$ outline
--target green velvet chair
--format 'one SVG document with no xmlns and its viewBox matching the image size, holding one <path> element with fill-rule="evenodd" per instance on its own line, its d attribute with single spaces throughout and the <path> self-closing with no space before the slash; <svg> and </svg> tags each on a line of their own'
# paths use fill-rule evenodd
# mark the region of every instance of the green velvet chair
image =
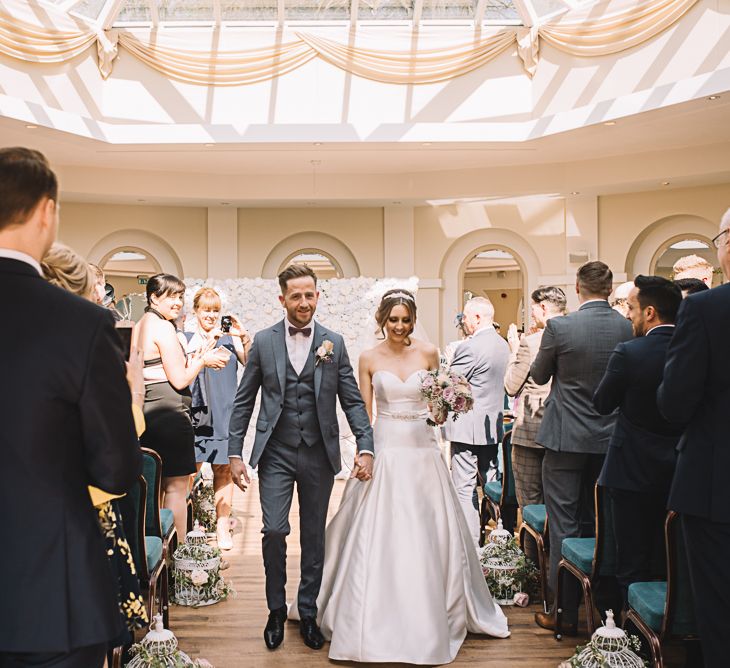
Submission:
<svg viewBox="0 0 730 668">
<path fill-rule="evenodd" d="M 633 625 L 646 640 L 651 651 L 652 665 L 656 668 L 664 668 L 661 644 L 669 638 L 694 638 L 697 634 L 694 606 L 681 522 L 677 513 L 669 511 L 665 523 L 667 574 L 667 581 L 641 582 L 630 584 L 628 592 L 628 612 L 624 621 L 624 629 L 629 624 Z"/>
<path fill-rule="evenodd" d="M 589 634 L 595 632 L 601 617 L 596 615 L 592 588 L 600 577 L 614 576 L 616 568 L 616 544 L 613 531 L 612 506 L 606 489 L 596 484 L 594 490 L 595 518 L 595 538 L 567 538 L 562 541 L 561 558 L 558 566 L 557 583 L 555 595 L 556 605 L 556 626 L 555 635 L 558 640 L 562 639 L 562 618 L 563 614 L 562 579 L 571 576 L 577 579 L 582 588 Z"/>
<path fill-rule="evenodd" d="M 484 494 L 482 498 L 480 517 L 481 528 L 480 533 L 480 543 L 483 544 L 487 525 L 490 518 L 496 522 L 501 518 L 503 523 L 503 527 L 512 534 L 516 520 L 517 503 L 512 465 L 512 448 L 511 443 L 512 433 L 510 429 L 503 437 L 501 450 L 502 460 L 501 465 L 502 481 L 493 481 L 485 483 L 483 487 Z"/>
<path fill-rule="evenodd" d="M 138 538 L 137 544 L 138 548 L 133 551 L 133 557 L 143 593 L 147 595 L 147 611 L 150 619 L 159 612 L 163 617 L 163 621 L 166 628 L 169 624 L 169 594 L 168 571 L 164 556 L 163 542 L 160 537 L 146 535 L 147 497 L 148 490 L 145 475 L 139 475 L 138 484 L 133 486 L 129 493 L 135 507 L 137 524 L 135 528 Z"/>
<path fill-rule="evenodd" d="M 175 528 L 173 511 L 161 507 L 162 493 L 162 460 L 156 451 L 142 447 L 143 459 L 143 468 L 142 473 L 147 483 L 146 522 L 145 532 L 147 536 L 156 536 L 162 539 L 164 556 L 166 561 L 170 560 L 178 544 L 178 540 Z"/>
<path fill-rule="evenodd" d="M 522 507 L 522 520 L 519 531 L 519 541 L 523 551 L 528 534 L 534 542 L 536 547 L 540 577 L 540 588 L 544 612 L 548 611 L 547 592 L 547 570 L 548 566 L 547 553 L 548 535 L 546 506 L 542 504 L 533 504 Z"/>
</svg>

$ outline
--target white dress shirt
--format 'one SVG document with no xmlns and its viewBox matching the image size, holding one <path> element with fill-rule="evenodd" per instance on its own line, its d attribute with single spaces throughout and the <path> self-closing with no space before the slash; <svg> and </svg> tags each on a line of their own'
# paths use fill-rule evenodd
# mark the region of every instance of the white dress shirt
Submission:
<svg viewBox="0 0 730 668">
<path fill-rule="evenodd" d="M 0 258 L 5 258 L 17 260 L 24 262 L 30 265 L 42 276 L 43 276 L 42 268 L 37 260 L 29 255 L 17 250 L 0 247 Z"/>
<path fill-rule="evenodd" d="M 307 357 L 311 350 L 314 333 L 314 323 L 312 320 L 306 327 L 311 329 L 310 335 L 306 336 L 299 334 L 292 335 L 289 331 L 289 327 L 301 328 L 291 324 L 285 317 L 285 339 L 289 360 L 297 375 L 301 374 L 307 360 Z"/>
</svg>

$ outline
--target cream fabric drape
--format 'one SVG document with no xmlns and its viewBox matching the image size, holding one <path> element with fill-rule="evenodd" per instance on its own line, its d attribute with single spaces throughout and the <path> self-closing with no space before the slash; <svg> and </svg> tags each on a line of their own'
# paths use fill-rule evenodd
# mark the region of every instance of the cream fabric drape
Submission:
<svg viewBox="0 0 730 668">
<path fill-rule="evenodd" d="M 96 39 L 96 34 L 66 14 L 56 13 L 46 15 L 53 23 L 53 27 L 49 27 L 50 20 L 44 21 L 43 11 L 33 12 L 29 3 L 16 0 L 1 0 L 0 5 L 0 53 L 23 61 L 43 63 L 58 63 L 65 62 L 79 55 L 91 47 Z"/>
<path fill-rule="evenodd" d="M 366 78 L 388 83 L 401 84 L 417 84 L 434 83 L 451 79 L 473 70 L 489 62 L 514 43 L 516 38 L 513 30 L 503 30 L 494 35 L 467 44 L 435 49 L 422 49 L 415 51 L 391 51 L 367 49 L 361 47 L 345 45 L 318 36 L 297 32 L 298 37 L 309 45 L 319 57 L 341 69 Z"/>
<path fill-rule="evenodd" d="M 562 51 L 579 56 L 598 56 L 611 54 L 633 47 L 659 34 L 678 20 L 695 4 L 698 0 L 612 0 L 594 6 L 569 12 L 539 28 L 540 37 Z"/>
<path fill-rule="evenodd" d="M 189 83 L 211 85 L 243 85 L 267 80 L 280 76 L 300 67 L 307 62 L 316 57 L 317 53 L 307 43 L 300 39 L 264 48 L 236 51 L 218 51 L 212 59 L 210 51 L 196 51 L 165 46 L 157 42 L 154 37 L 147 43 L 128 33 L 119 33 L 119 44 L 143 62 L 171 78 Z"/>
<path fill-rule="evenodd" d="M 169 78 L 197 85 L 236 86 L 269 80 L 297 69 L 316 57 L 355 75 L 391 84 L 429 84 L 449 80 L 481 67 L 509 48 L 515 47 L 527 73 L 532 76 L 538 67 L 540 38 L 561 51 L 584 57 L 607 55 L 633 47 L 657 35 L 685 15 L 698 0 L 605 0 L 584 9 L 573 10 L 537 28 L 507 28 L 469 42 L 424 49 L 414 45 L 399 51 L 366 47 L 367 32 L 361 29 L 347 45 L 310 32 L 298 32 L 288 41 L 242 50 L 219 48 L 209 33 L 198 49 L 190 48 L 190 40 L 184 41 L 168 32 L 153 30 L 143 37 L 129 30 L 111 30 L 97 33 L 67 14 L 39 8 L 26 0 L 0 0 L 0 53 L 28 62 L 61 63 L 80 55 L 96 42 L 99 70 L 104 79 L 109 76 L 120 47 Z"/>
</svg>

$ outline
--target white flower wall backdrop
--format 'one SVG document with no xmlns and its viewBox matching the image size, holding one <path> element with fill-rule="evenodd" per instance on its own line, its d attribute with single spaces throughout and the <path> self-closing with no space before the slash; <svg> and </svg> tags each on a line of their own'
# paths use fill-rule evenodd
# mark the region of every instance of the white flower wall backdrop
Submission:
<svg viewBox="0 0 730 668">
<path fill-rule="evenodd" d="M 315 319 L 323 325 L 341 334 L 344 338 L 356 378 L 359 355 L 363 349 L 372 345 L 375 337 L 375 326 L 374 315 L 383 293 L 394 288 L 406 289 L 416 294 L 418 287 L 418 278 L 374 278 L 358 277 L 321 280 L 318 284 L 320 294 Z M 282 319 L 284 312 L 278 301 L 280 291 L 277 279 L 249 278 L 225 279 L 203 279 L 187 278 L 185 298 L 186 312 L 185 329 L 191 331 L 195 329 L 195 319 L 192 313 L 193 298 L 197 290 L 204 286 L 213 288 L 220 294 L 222 302 L 222 314 L 234 314 L 252 336 Z M 349 474 L 355 450 L 355 442 L 343 413 L 338 409 L 338 418 L 340 426 L 343 475 Z M 249 428 L 244 445 L 244 461 L 248 460 L 253 443 L 254 430 Z M 255 424 L 256 414 L 250 423 Z"/>
</svg>

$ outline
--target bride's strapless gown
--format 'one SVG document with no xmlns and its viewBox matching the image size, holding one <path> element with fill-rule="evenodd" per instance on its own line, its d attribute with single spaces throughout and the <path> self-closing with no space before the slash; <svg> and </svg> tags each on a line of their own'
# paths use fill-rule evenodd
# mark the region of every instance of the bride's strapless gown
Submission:
<svg viewBox="0 0 730 668">
<path fill-rule="evenodd" d="M 378 371 L 372 376 L 378 415 L 374 427 L 375 457 L 373 479 L 369 482 L 349 481 L 338 512 L 327 527 L 323 580 L 318 602 L 320 624 L 325 637 L 331 640 L 329 655 L 332 659 L 371 662 L 401 662 L 417 664 L 443 664 L 453 661 L 468 631 L 503 638 L 509 635 L 507 619 L 490 594 L 480 566 L 472 538 L 439 447 L 434 429 L 426 425 L 427 410 L 419 390 L 422 371 L 415 372 L 404 381 L 389 371 Z"/>
</svg>

